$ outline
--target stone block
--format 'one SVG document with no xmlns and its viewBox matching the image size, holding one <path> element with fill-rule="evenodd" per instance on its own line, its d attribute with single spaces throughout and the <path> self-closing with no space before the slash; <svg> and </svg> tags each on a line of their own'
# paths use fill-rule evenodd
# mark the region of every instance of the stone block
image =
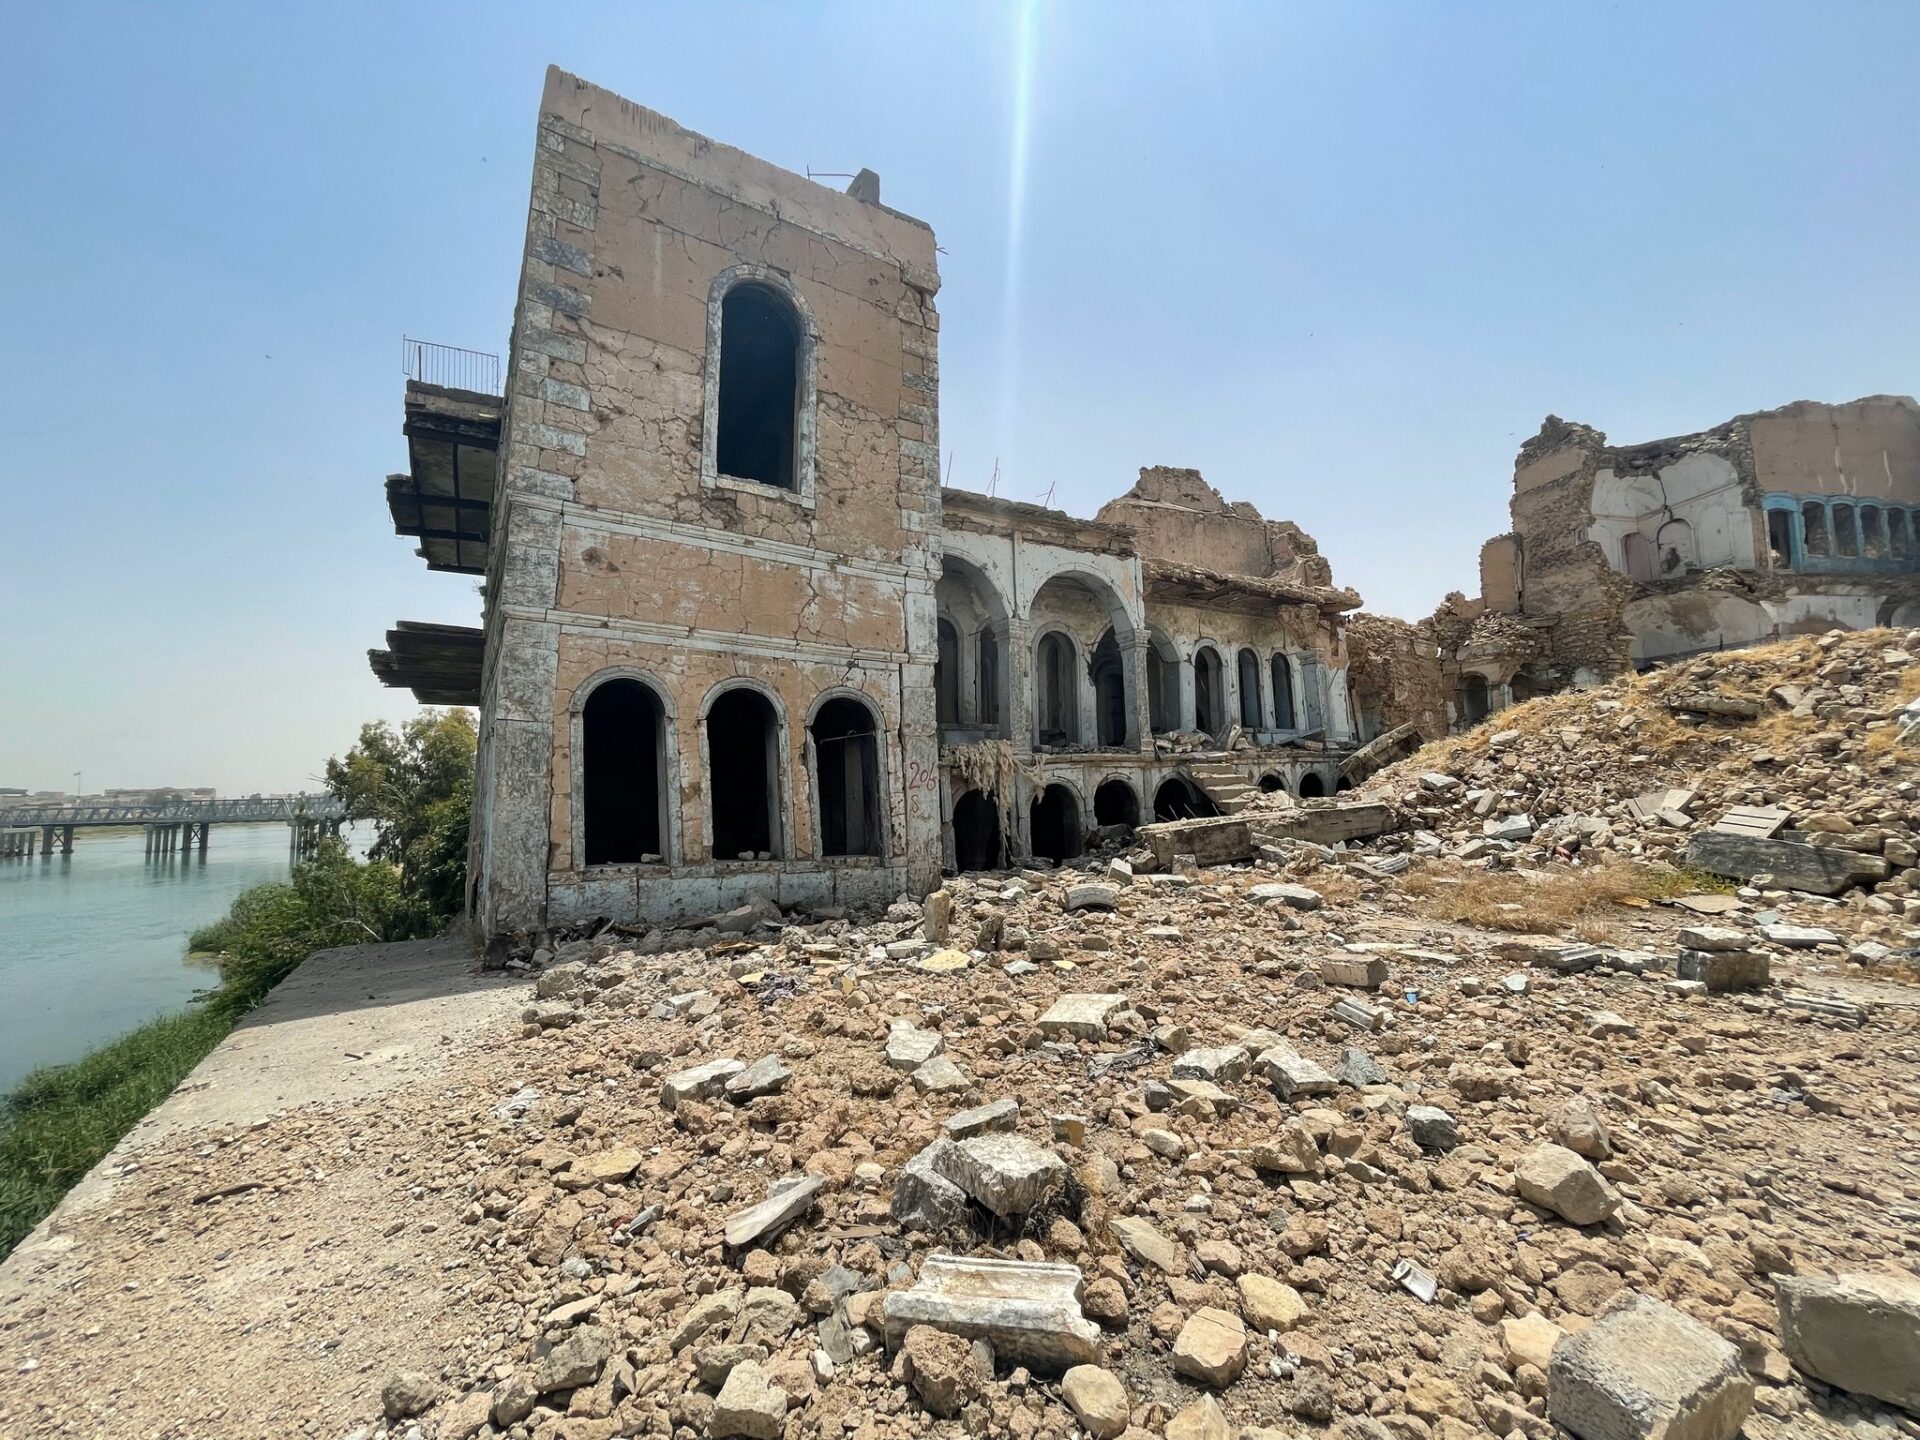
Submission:
<svg viewBox="0 0 1920 1440">
<path fill-rule="evenodd" d="M 1892 1403 L 1920 1416 L 1920 1280 L 1908 1275 L 1861 1272 L 1832 1277 L 1780 1276 L 1775 1281 L 1783 1347 L 1796 1368 L 1835 1387 Z"/>
<path fill-rule="evenodd" d="M 745 1070 L 745 1064 L 736 1058 L 721 1057 L 668 1076 L 662 1084 L 661 1105 L 671 1111 L 683 1100 L 702 1100 L 718 1098 L 724 1093 L 727 1082 Z"/>
<path fill-rule="evenodd" d="M 1066 1182 L 1067 1166 L 1056 1152 L 1011 1134 L 982 1134 L 957 1143 L 944 1173 L 993 1214 L 1005 1220 L 1030 1213 Z"/>
<path fill-rule="evenodd" d="M 896 1180 L 890 1207 L 891 1217 L 905 1228 L 936 1234 L 959 1221 L 965 1212 L 966 1194 L 946 1173 L 952 1166 L 956 1147 L 951 1140 L 941 1139 L 933 1142 L 907 1163 Z"/>
<path fill-rule="evenodd" d="M 1720 992 L 1762 988 L 1770 982 L 1770 958 L 1762 951 L 1706 951 L 1682 950 L 1676 962 L 1676 979 L 1703 983 L 1710 992 Z"/>
<path fill-rule="evenodd" d="M 1320 978 L 1327 984 L 1375 991 L 1388 982 L 1390 971 L 1387 962 L 1378 956 L 1364 957 L 1346 957 L 1323 959 L 1318 966 Z"/>
<path fill-rule="evenodd" d="M 1616 1300 L 1594 1324 L 1554 1345 L 1549 1366 L 1548 1417 L 1582 1440 L 1734 1440 L 1752 1409 L 1754 1387 L 1742 1368 L 1738 1348 L 1703 1325 L 1651 1297 L 1633 1293 Z"/>
<path fill-rule="evenodd" d="M 1799 842 L 1706 832 L 1693 836 L 1685 850 L 1685 864 L 1707 873 L 1744 881 L 1766 874 L 1774 887 L 1822 895 L 1836 895 L 1853 886 L 1885 879 L 1890 871 L 1886 859 L 1837 848 L 1817 847 Z"/>
<path fill-rule="evenodd" d="M 957 1141 L 988 1132 L 1011 1131 L 1015 1125 L 1019 1110 L 1018 1100 L 1011 1098 L 1005 1098 L 952 1115 L 942 1125 L 949 1139 Z"/>
<path fill-rule="evenodd" d="M 1077 1298 L 1082 1272 L 1074 1265 L 975 1259 L 937 1253 L 924 1260 L 914 1288 L 886 1295 L 881 1308 L 888 1345 L 898 1348 L 911 1326 L 925 1324 L 970 1340 L 984 1338 L 992 1343 L 997 1360 L 1051 1373 L 1100 1361 L 1100 1329 L 1081 1313 Z"/>
<path fill-rule="evenodd" d="M 1106 1037 L 1108 1019 L 1128 1004 L 1125 995 L 1109 993 L 1070 993 L 1059 996 L 1052 1006 L 1039 1018 L 1038 1026 L 1044 1037 L 1055 1039 L 1065 1037 L 1097 1041 Z"/>
<path fill-rule="evenodd" d="M 1617 1211 L 1622 1198 L 1588 1161 L 1564 1146 L 1550 1143 L 1537 1146 L 1514 1167 L 1515 1187 L 1522 1198 L 1556 1214 L 1574 1224 L 1583 1226 L 1601 1223 Z"/>
</svg>

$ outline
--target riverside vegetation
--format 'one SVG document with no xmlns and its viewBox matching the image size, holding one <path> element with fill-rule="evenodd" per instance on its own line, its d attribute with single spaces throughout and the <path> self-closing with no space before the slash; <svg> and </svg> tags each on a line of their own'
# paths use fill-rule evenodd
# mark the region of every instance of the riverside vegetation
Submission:
<svg viewBox="0 0 1920 1440">
<path fill-rule="evenodd" d="M 284 881 L 259 885 L 239 896 L 226 916 L 192 935 L 190 949 L 218 954 L 220 983 L 184 1013 L 157 1018 L 73 1063 L 36 1070 L 0 1102 L 0 1257 L 10 1252 L 72 1186 L 191 1071 L 268 992 L 314 951 L 336 946 L 437 934 L 461 909 L 475 745 L 474 723 L 466 711 L 426 712 L 397 730 L 383 722 L 365 725 L 355 746 L 326 766 L 326 788 L 376 828 L 366 861 L 355 860 L 337 839 L 325 842 Z"/>
</svg>

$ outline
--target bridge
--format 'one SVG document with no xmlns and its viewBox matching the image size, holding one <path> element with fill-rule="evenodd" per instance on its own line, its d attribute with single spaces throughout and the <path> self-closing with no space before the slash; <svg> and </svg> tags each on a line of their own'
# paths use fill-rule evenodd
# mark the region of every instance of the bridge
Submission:
<svg viewBox="0 0 1920 1440">
<path fill-rule="evenodd" d="M 71 855 L 76 828 L 144 826 L 149 858 L 195 848 L 204 856 L 213 824 L 286 823 L 290 829 L 290 848 L 296 857 L 308 852 L 323 834 L 336 834 L 349 817 L 344 803 L 327 794 L 304 794 L 291 796 L 142 802 L 0 802 L 0 859 L 32 858 L 37 848 L 44 859 L 52 857 L 57 845 L 61 853 Z"/>
</svg>

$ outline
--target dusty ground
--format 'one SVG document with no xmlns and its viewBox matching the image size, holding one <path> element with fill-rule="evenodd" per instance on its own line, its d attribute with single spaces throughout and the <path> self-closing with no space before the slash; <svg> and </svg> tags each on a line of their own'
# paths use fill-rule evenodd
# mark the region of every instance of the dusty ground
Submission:
<svg viewBox="0 0 1920 1440">
<path fill-rule="evenodd" d="M 918 910 L 855 936 L 839 921 L 759 945 L 707 935 L 707 949 L 600 960 L 562 1029 L 520 1026 L 527 985 L 473 980 L 447 947 L 332 953 L 305 968 L 0 1275 L 0 1434 L 198 1437 L 374 1434 L 391 1374 L 424 1371 L 440 1390 L 418 1433 L 465 1434 L 493 1391 L 581 1318 L 614 1329 L 635 1368 L 637 1395 L 596 1385 L 553 1397 L 514 1433 L 575 1437 L 705 1430 L 712 1392 L 664 1342 L 699 1293 L 780 1277 L 798 1293 L 833 1260 L 882 1285 L 938 1248 L 1073 1261 L 1126 1294 L 1107 1346 L 1142 1431 L 1155 1434 L 1202 1390 L 1169 1369 L 1170 1333 L 1197 1304 L 1236 1305 L 1231 1271 L 1265 1273 L 1300 1290 L 1309 1315 L 1288 1334 L 1256 1339 L 1247 1373 L 1220 1396 L 1232 1422 L 1310 1436 L 1338 1417 L 1384 1416 L 1389 1436 L 1549 1435 L 1530 1376 L 1504 1356 L 1498 1318 L 1536 1309 L 1573 1327 L 1625 1284 L 1665 1297 L 1741 1341 L 1761 1385 L 1752 1438 L 1833 1434 L 1900 1434 L 1889 1411 L 1865 1420 L 1788 1373 L 1773 1336 L 1767 1269 L 1917 1263 L 1920 1232 L 1920 989 L 1848 976 L 1847 993 L 1872 1005 L 1864 1029 L 1834 1028 L 1762 996 L 1669 997 L 1661 974 L 1530 972 L 1526 995 L 1506 994 L 1500 936 L 1427 921 L 1394 881 L 1354 883 L 1323 865 L 1295 877 L 1354 897 L 1305 914 L 1245 898 L 1271 872 L 1226 868 L 1124 888 L 1116 914 L 1062 912 L 1063 878 L 954 881 L 956 938 L 999 924 L 1011 945 L 946 974 L 871 955 L 873 941 L 919 933 Z M 1124 992 L 1141 1018 L 1222 1045 L 1248 1025 L 1279 1031 L 1329 1067 L 1356 1042 L 1386 1067 L 1393 1089 L 1282 1105 L 1252 1076 L 1228 1086 L 1244 1103 L 1232 1117 L 1148 1112 L 1142 1087 L 1169 1076 L 1172 1058 L 1126 1036 L 1050 1049 L 1032 1025 L 1058 992 Z M 892 1177 L 955 1110 L 1006 1095 L 1020 1099 L 1019 1134 L 1058 1148 L 1086 1185 L 1013 1236 L 977 1226 L 940 1238 L 906 1234 L 887 1214 Z M 1576 1096 L 1593 1102 L 1612 1132 L 1623 1213 L 1583 1231 L 1514 1198 L 1509 1166 Z M 809 1324 L 770 1347 L 796 1397 L 788 1434 L 907 1435 L 936 1424 L 873 1353 L 815 1381 Z M 1346 942 L 1394 943 L 1389 1027 L 1369 1037 L 1332 1021 L 1312 967 Z M 785 1054 L 795 1077 L 781 1096 L 661 1110 L 660 1076 L 711 1056 Z M 828 1176 L 822 1203 L 760 1260 L 723 1253 L 720 1224 L 782 1173 Z M 968 1433 L 1066 1436 L 1077 1428 L 1051 1380 L 1003 1374 L 974 1397 Z M 954 1097 L 923 1096 L 879 1061 L 892 1018 L 936 1028 L 973 1085 Z M 1327 1160 L 1319 1175 L 1257 1174 L 1243 1156 L 1297 1114 L 1320 1136 Z M 1120 1213 L 1146 1216 L 1190 1257 L 1188 1274 L 1169 1277 L 1124 1256 L 1103 1226 Z M 1394 1095 L 1442 1104 L 1460 1121 L 1461 1148 L 1426 1157 L 1401 1134 Z M 1684 911 L 1624 911 L 1634 948 L 1669 957 Z M 567 1188 L 577 1160 L 622 1145 L 639 1151 L 631 1178 Z M 1847 967 L 1835 952 L 1779 960 L 1777 978 L 1818 989 Z M 1403 1256 L 1441 1277 L 1441 1300 L 1423 1306 L 1388 1277 Z M 711 998 L 670 1019 L 649 1012 L 661 994 L 705 989 Z M 1085 1147 L 1055 1142 L 1048 1115 L 1087 1116 Z M 637 1240 L 622 1227 L 651 1202 L 666 1214 Z M 1002 966 L 1050 949 L 1063 957 L 1011 978 Z M 542 1094 L 519 1116 L 495 1108 L 529 1084 Z M 1832 921 L 1840 907 L 1793 901 L 1792 916 Z M 1589 1036 L 1602 1009 L 1638 1033 Z M 1179 1136 L 1173 1157 L 1143 1143 L 1150 1127 Z M 281 1108 L 311 1082 L 327 1099 Z"/>
</svg>

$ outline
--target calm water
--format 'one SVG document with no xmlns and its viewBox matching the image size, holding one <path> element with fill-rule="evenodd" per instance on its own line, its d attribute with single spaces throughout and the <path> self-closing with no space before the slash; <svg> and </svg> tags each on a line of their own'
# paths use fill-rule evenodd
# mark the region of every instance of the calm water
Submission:
<svg viewBox="0 0 1920 1440">
<path fill-rule="evenodd" d="M 214 969 L 184 959 L 190 932 L 224 915 L 232 900 L 251 885 L 287 877 L 289 832 L 285 824 L 214 826 L 207 853 L 146 859 L 144 833 L 77 834 L 72 856 L 0 861 L 0 1092 L 38 1065 L 72 1060 L 154 1016 L 181 1010 L 193 995 L 218 983 Z"/>
</svg>

